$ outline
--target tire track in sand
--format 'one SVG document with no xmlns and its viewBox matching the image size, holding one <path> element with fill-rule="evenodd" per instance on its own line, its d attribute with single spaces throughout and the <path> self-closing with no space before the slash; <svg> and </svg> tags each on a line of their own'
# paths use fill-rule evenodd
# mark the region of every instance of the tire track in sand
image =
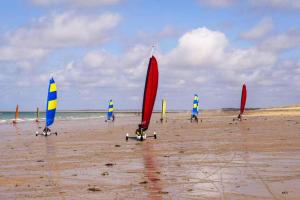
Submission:
<svg viewBox="0 0 300 200">
<path fill-rule="evenodd" d="M 60 198 L 64 200 L 65 200 L 65 198 L 61 189 L 59 180 L 60 176 L 60 172 L 56 172 L 57 168 L 56 157 L 56 152 L 55 145 L 51 139 L 51 138 L 46 137 L 48 138 L 45 138 L 45 145 L 47 166 L 48 174 L 49 179 L 48 180 L 51 186 L 54 186 L 55 190 L 57 191 Z"/>
<path fill-rule="evenodd" d="M 246 130 L 249 130 L 248 127 L 243 126 L 246 125 L 241 123 L 240 122 L 239 126 L 238 126 L 240 131 L 239 131 L 241 139 L 241 143 L 244 150 L 243 155 L 245 156 L 239 156 L 243 159 L 247 166 L 249 168 L 255 173 L 256 177 L 255 176 L 251 176 L 255 179 L 256 178 L 258 178 L 262 184 L 272 197 L 273 199 L 278 200 L 281 198 L 277 198 L 275 194 L 272 191 L 268 184 L 264 181 L 263 177 L 259 174 L 258 170 L 245 158 L 248 157 L 249 157 L 249 151 L 246 145 L 245 145 L 247 141 L 246 134 L 247 134 Z"/>
</svg>

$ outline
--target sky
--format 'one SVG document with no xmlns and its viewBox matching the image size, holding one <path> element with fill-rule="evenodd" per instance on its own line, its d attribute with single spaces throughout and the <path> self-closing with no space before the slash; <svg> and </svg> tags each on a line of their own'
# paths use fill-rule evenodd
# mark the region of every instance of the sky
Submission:
<svg viewBox="0 0 300 200">
<path fill-rule="evenodd" d="M 248 91 L 247 107 L 264 107 L 281 106 L 300 103 L 300 0 L 150 0 L 13 0 L 1 2 L 0 11 L 0 110 L 14 110 L 17 103 L 21 110 L 33 110 L 37 107 L 46 108 L 47 91 L 50 77 L 54 76 L 58 91 L 58 110 L 77 109 L 107 109 L 110 98 L 114 100 L 116 109 L 141 109 L 147 66 L 152 52 L 158 61 L 159 73 L 159 86 L 156 100 L 155 109 L 160 109 L 161 99 L 166 97 L 168 109 L 192 109 L 194 94 L 199 94 L 200 109 L 239 107 L 242 84 L 246 83 Z"/>
</svg>

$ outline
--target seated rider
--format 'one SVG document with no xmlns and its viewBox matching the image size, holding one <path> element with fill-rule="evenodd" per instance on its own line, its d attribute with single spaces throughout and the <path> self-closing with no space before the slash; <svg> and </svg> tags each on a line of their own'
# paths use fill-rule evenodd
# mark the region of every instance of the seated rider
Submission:
<svg viewBox="0 0 300 200">
<path fill-rule="evenodd" d="M 241 120 L 241 114 L 238 115 L 238 120 Z"/>
<path fill-rule="evenodd" d="M 196 116 L 198 115 L 192 114 L 191 118 L 193 119 L 197 119 L 198 117 Z"/>
<path fill-rule="evenodd" d="M 138 125 L 139 127 L 140 128 L 136 129 L 136 134 L 138 135 L 142 135 L 145 130 L 147 130 L 146 128 L 144 131 L 143 123 L 144 123 L 146 122 L 142 122 L 142 123 Z"/>
<path fill-rule="evenodd" d="M 47 127 L 45 127 L 43 131 L 45 133 L 51 132 L 51 130 Z"/>
</svg>

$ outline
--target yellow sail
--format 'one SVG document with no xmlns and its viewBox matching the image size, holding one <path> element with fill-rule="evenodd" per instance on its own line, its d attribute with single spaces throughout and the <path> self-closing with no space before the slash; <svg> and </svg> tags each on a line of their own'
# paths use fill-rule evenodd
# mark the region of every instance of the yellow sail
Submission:
<svg viewBox="0 0 300 200">
<path fill-rule="evenodd" d="M 162 99 L 162 107 L 161 118 L 162 120 L 166 118 L 166 100 L 164 99 Z"/>
</svg>

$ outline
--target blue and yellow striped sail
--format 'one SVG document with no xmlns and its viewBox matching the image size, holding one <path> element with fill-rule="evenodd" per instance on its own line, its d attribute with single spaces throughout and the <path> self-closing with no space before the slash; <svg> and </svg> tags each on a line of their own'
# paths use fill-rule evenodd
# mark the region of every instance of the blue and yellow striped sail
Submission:
<svg viewBox="0 0 300 200">
<path fill-rule="evenodd" d="M 193 104 L 192 115 L 194 116 L 198 116 L 199 106 L 199 98 L 197 94 L 195 94 Z"/>
<path fill-rule="evenodd" d="M 114 110 L 113 105 L 113 101 L 111 100 L 110 99 L 109 104 L 107 115 L 107 120 L 112 120 L 113 116 L 113 112 Z"/>
<path fill-rule="evenodd" d="M 47 127 L 53 124 L 55 117 L 56 110 L 57 106 L 57 91 L 56 84 L 53 78 L 51 78 L 49 82 L 48 96 L 47 100 L 46 113 L 46 127 Z"/>
</svg>

